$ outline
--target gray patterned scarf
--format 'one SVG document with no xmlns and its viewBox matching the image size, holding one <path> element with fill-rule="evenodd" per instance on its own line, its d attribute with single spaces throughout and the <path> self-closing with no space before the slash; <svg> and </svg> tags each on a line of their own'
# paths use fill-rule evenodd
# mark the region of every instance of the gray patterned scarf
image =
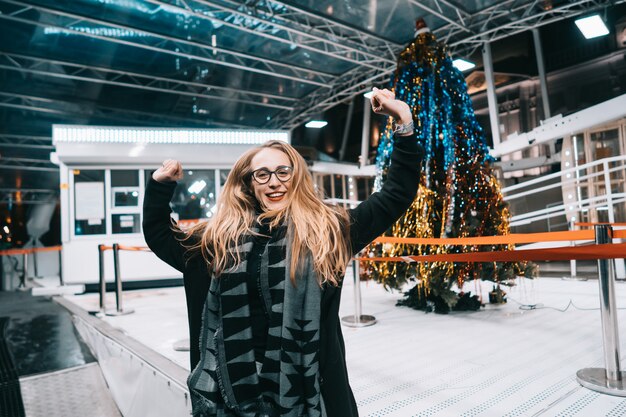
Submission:
<svg viewBox="0 0 626 417">
<path fill-rule="evenodd" d="M 288 228 L 284 226 L 274 231 L 262 255 L 260 280 L 262 297 L 270 314 L 267 347 L 261 370 L 257 373 L 253 348 L 248 295 L 246 280 L 251 278 L 247 271 L 247 262 L 243 261 L 224 273 L 217 279 L 212 279 L 204 308 L 200 342 L 201 360 L 187 379 L 191 396 L 194 417 L 253 417 L 258 416 L 279 417 L 321 417 L 319 377 L 319 348 L 321 292 L 309 254 L 294 287 L 289 278 L 290 255 L 287 250 L 290 240 L 286 232 Z M 252 238 L 248 237 L 236 249 L 245 261 L 252 247 Z"/>
</svg>

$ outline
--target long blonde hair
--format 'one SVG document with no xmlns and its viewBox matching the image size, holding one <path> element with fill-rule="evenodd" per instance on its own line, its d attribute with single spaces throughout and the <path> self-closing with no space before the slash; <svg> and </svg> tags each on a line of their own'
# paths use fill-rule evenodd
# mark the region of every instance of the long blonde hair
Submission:
<svg viewBox="0 0 626 417">
<path fill-rule="evenodd" d="M 196 225 L 187 232 L 187 237 L 196 236 L 200 238 L 188 249 L 201 251 L 205 260 L 218 276 L 232 265 L 241 261 L 239 254 L 235 249 L 245 235 L 254 234 L 253 228 L 258 220 L 269 219 L 271 229 L 284 222 L 288 224 L 288 234 L 292 237 L 291 246 L 286 249 L 291 251 L 290 278 L 295 284 L 295 274 L 303 265 L 306 253 L 310 252 L 315 270 L 321 283 L 327 282 L 338 286 L 337 276 L 342 277 L 351 255 L 350 250 L 347 212 L 343 209 L 326 205 L 316 193 L 305 161 L 291 145 L 280 141 L 269 141 L 244 153 L 235 163 L 229 174 L 218 202 L 218 209 L 215 216 L 209 222 Z M 293 167 L 293 174 L 288 194 L 289 199 L 286 207 L 279 211 L 266 211 L 257 217 L 256 210 L 258 203 L 251 185 L 251 162 L 255 155 L 264 148 L 272 148 L 285 152 Z"/>
</svg>

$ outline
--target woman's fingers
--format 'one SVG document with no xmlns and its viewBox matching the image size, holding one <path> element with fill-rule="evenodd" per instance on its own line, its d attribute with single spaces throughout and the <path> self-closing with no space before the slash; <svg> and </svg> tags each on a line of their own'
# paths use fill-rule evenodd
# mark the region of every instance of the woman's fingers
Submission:
<svg viewBox="0 0 626 417">
<path fill-rule="evenodd" d="M 178 160 L 169 159 L 162 162 L 162 166 L 155 172 L 154 178 L 158 180 L 170 180 L 174 181 L 179 180 L 183 177 L 182 165 Z"/>
</svg>

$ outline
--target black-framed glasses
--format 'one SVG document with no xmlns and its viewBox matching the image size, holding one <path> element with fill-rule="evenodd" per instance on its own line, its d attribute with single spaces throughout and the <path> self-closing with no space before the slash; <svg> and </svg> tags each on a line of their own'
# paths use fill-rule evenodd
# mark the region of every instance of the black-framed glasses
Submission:
<svg viewBox="0 0 626 417">
<path fill-rule="evenodd" d="M 293 172 L 293 168 L 289 166 L 278 166 L 275 171 L 271 171 L 265 168 L 261 168 L 256 170 L 251 173 L 251 177 L 259 184 L 265 184 L 269 181 L 273 173 L 279 181 L 284 183 L 290 180 Z"/>
</svg>

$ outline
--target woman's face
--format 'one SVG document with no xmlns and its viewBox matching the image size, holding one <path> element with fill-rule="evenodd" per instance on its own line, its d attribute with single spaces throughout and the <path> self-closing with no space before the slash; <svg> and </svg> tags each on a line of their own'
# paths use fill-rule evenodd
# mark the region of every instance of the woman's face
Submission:
<svg viewBox="0 0 626 417">
<path fill-rule="evenodd" d="M 290 161 L 287 155 L 280 150 L 273 148 L 264 148 L 255 155 L 251 161 L 251 169 L 253 173 L 251 184 L 255 196 L 264 210 L 280 210 L 286 207 L 288 203 L 290 189 L 292 181 L 292 173 L 293 169 Z"/>
</svg>

